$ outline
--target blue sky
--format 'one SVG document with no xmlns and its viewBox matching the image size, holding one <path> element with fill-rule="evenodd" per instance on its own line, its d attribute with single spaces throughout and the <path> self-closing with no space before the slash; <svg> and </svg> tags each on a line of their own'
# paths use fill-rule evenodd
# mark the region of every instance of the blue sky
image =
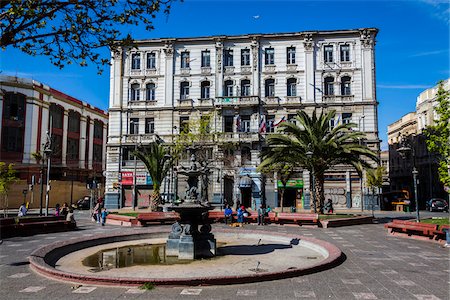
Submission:
<svg viewBox="0 0 450 300">
<path fill-rule="evenodd" d="M 314 30 L 352 29 L 366 27 L 377 27 L 380 31 L 377 38 L 376 53 L 377 97 L 379 104 L 379 129 L 383 149 L 387 144 L 387 125 L 395 121 L 405 114 L 415 110 L 416 98 L 420 92 L 435 85 L 439 80 L 450 77 L 449 42 L 450 8 L 448 0 L 348 1 L 319 0 L 315 1 L 240 1 L 236 0 L 220 1 L 186 0 L 182 3 L 175 3 L 169 16 L 160 15 L 155 22 L 155 31 L 147 32 L 140 28 L 130 27 L 129 31 L 136 38 L 179 37 L 233 34 L 290 32 Z M 98 75 L 94 66 L 84 67 L 70 66 L 61 70 L 51 65 L 47 57 L 31 57 L 9 48 L 1 53 L 0 68 L 4 74 L 35 79 L 54 88 L 104 109 L 108 109 L 109 85 L 109 67 L 102 75 Z M 108 56 L 108 49 L 103 52 Z"/>
</svg>

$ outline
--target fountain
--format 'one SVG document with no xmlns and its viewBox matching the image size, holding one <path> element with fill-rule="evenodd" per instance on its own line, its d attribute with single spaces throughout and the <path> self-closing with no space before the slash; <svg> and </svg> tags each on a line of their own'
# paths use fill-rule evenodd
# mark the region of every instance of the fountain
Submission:
<svg viewBox="0 0 450 300">
<path fill-rule="evenodd" d="M 203 167 L 197 162 L 194 154 L 192 154 L 190 160 L 190 167 L 182 167 L 178 170 L 178 174 L 186 175 L 188 185 L 183 202 L 177 205 L 173 204 L 172 209 L 180 214 L 180 220 L 172 225 L 172 229 L 169 235 L 166 246 L 166 256 L 178 256 L 179 259 L 191 260 L 202 257 L 211 257 L 216 255 L 216 240 L 211 232 L 211 226 L 207 220 L 207 212 L 212 209 L 206 197 L 202 197 L 203 199 L 199 200 L 198 185 L 199 177 L 207 176 L 209 172 L 208 167 Z"/>
</svg>

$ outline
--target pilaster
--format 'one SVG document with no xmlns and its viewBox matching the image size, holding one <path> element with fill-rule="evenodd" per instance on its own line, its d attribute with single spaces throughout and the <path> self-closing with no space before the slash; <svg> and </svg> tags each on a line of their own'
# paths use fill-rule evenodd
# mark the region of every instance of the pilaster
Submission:
<svg viewBox="0 0 450 300">
<path fill-rule="evenodd" d="M 88 159 L 88 169 L 93 169 L 93 145 L 94 127 L 94 119 L 90 119 L 90 121 L 88 125 L 89 127 L 89 136 L 88 140 L 89 144 Z"/>
<path fill-rule="evenodd" d="M 216 80 L 215 89 L 216 93 L 214 96 L 219 97 L 223 95 L 223 71 L 222 73 L 223 68 L 222 64 L 223 52 L 223 43 L 222 39 L 216 39 L 216 45 L 215 43 L 216 53 L 216 59 L 215 82 Z"/>
<path fill-rule="evenodd" d="M 86 153 L 86 146 L 87 138 L 86 134 L 87 124 L 87 120 L 86 116 L 80 116 L 80 134 L 79 153 L 79 157 L 80 159 L 79 164 L 79 168 L 84 169 L 85 169 Z"/>
<path fill-rule="evenodd" d="M 66 110 L 64 110 L 63 121 L 63 126 L 62 149 L 62 163 L 63 167 L 65 167 L 67 162 L 67 144 L 68 126 L 68 111 Z"/>
<path fill-rule="evenodd" d="M 305 62 L 305 96 L 306 102 L 315 102 L 317 99 L 316 94 L 315 71 L 315 59 L 314 55 L 315 43 L 312 34 L 308 33 L 303 35 L 304 39 L 303 46 L 304 44 Z"/>
<path fill-rule="evenodd" d="M 174 69 L 174 56 L 175 58 L 173 45 L 171 42 L 167 42 L 163 50 L 164 50 L 165 55 L 165 74 L 164 78 L 165 82 L 165 99 L 164 106 L 174 106 L 174 97 L 173 93 L 174 89 L 174 79 L 173 75 Z"/>
</svg>

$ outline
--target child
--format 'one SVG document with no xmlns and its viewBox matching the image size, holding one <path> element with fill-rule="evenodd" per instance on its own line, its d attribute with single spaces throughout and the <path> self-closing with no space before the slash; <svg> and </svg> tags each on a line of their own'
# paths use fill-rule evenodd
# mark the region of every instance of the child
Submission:
<svg viewBox="0 0 450 300">
<path fill-rule="evenodd" d="M 106 225 L 105 224 L 108 213 L 107 209 L 106 208 L 102 208 L 101 213 L 101 218 L 102 226 Z"/>
</svg>

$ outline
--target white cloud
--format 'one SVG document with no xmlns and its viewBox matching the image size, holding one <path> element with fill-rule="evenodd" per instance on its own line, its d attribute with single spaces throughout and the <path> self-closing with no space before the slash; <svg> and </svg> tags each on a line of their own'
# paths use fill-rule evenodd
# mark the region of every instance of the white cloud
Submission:
<svg viewBox="0 0 450 300">
<path fill-rule="evenodd" d="M 417 57 L 426 56 L 435 55 L 448 52 L 450 50 L 446 49 L 442 49 L 442 50 L 429 51 L 416 53 L 409 56 L 410 57 Z"/>
</svg>

